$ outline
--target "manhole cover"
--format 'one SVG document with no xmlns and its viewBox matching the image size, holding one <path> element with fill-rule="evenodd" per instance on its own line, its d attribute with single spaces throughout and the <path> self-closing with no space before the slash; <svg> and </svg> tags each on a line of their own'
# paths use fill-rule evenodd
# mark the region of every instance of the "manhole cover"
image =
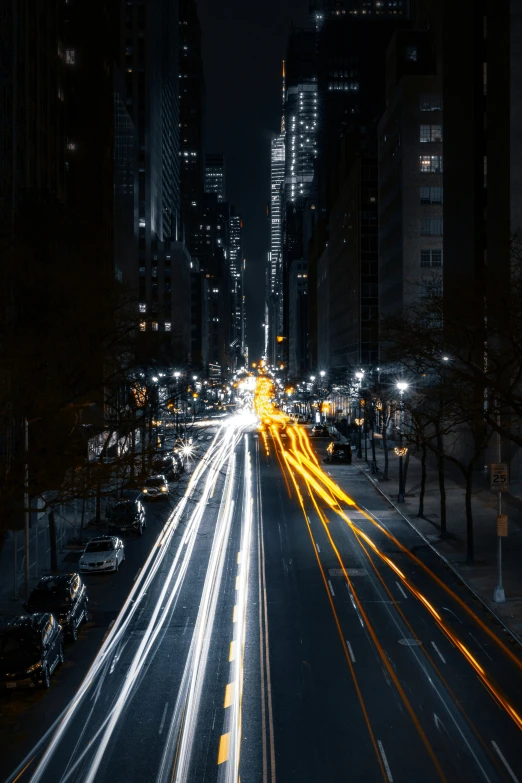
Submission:
<svg viewBox="0 0 522 783">
<path fill-rule="evenodd" d="M 346 568 L 345 570 L 347 575 L 351 577 L 354 576 L 363 576 L 367 575 L 366 569 L 360 568 Z M 335 577 L 341 577 L 345 575 L 342 569 L 332 568 L 334 569 L 329 569 L 329 575 Z"/>
<path fill-rule="evenodd" d="M 399 640 L 399 644 L 403 645 L 404 646 L 419 646 L 423 644 L 420 640 L 409 638 L 411 639 L 405 638 Z"/>
</svg>

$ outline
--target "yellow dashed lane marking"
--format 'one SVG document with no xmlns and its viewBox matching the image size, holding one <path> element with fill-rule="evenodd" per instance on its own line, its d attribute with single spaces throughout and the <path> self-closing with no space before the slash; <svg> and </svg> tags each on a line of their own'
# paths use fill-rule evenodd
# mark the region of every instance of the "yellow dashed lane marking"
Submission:
<svg viewBox="0 0 522 783">
<path fill-rule="evenodd" d="M 239 551 L 237 555 L 237 563 L 238 565 L 241 561 L 241 551 Z"/>
<path fill-rule="evenodd" d="M 229 658 L 229 662 L 235 660 L 236 654 L 236 643 L 237 642 L 233 641 L 230 643 Z"/>
<path fill-rule="evenodd" d="M 224 705 L 224 709 L 228 707 L 232 704 L 233 694 L 234 683 L 230 683 L 226 685 L 225 694 Z"/>
<path fill-rule="evenodd" d="M 223 763 L 228 760 L 229 746 L 230 733 L 226 733 L 220 736 L 220 741 L 218 755 L 218 765 Z"/>
<path fill-rule="evenodd" d="M 235 587 L 236 590 L 238 590 L 239 582 L 239 576 L 236 576 Z"/>
<path fill-rule="evenodd" d="M 235 623 L 237 619 L 237 605 L 234 605 L 233 610 L 233 623 Z"/>
</svg>

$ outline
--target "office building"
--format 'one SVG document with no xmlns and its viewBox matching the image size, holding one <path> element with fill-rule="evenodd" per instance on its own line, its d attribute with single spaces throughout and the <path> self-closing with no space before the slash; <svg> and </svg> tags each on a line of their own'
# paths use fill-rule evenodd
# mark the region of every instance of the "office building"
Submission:
<svg viewBox="0 0 522 783">
<path fill-rule="evenodd" d="M 234 369 L 242 366 L 245 349 L 244 342 L 244 311 L 243 270 L 243 222 L 241 216 L 236 213 L 235 208 L 231 207 L 230 212 L 229 235 L 229 268 L 230 290 L 230 330 L 229 341 L 231 362 Z"/>
<path fill-rule="evenodd" d="M 270 250 L 268 261 L 265 300 L 267 333 L 266 337 L 267 347 L 267 360 L 270 365 L 279 365 L 281 357 L 278 347 L 282 344 L 277 342 L 277 337 L 283 336 L 283 247 L 284 229 L 283 212 L 285 192 L 285 135 L 282 131 L 271 141 L 271 185 L 269 214 L 270 240 Z"/>
<path fill-rule="evenodd" d="M 356 16 L 368 19 L 380 19 L 385 18 L 408 17 L 410 13 L 410 0 L 313 0 L 310 4 L 310 12 L 315 21 L 320 23 L 330 17 Z"/>
<path fill-rule="evenodd" d="M 205 159 L 205 193 L 216 194 L 219 202 L 226 201 L 226 172 L 225 159 L 223 154 L 206 154 Z"/>
<path fill-rule="evenodd" d="M 293 261 L 290 269 L 289 282 L 289 323 L 288 346 L 288 374 L 291 380 L 296 380 L 303 377 L 308 368 L 307 354 L 308 340 L 308 298 L 307 261 L 302 259 Z"/>
<path fill-rule="evenodd" d="M 230 348 L 231 274 L 229 257 L 230 207 L 228 202 L 219 202 L 216 193 L 204 193 L 203 206 L 197 230 L 194 235 L 193 255 L 198 259 L 200 272 L 208 282 L 207 321 L 206 329 L 208 333 L 208 364 L 213 366 L 214 375 L 225 373 L 230 365 Z"/>
<path fill-rule="evenodd" d="M 377 152 L 378 122 L 385 108 L 385 75 L 386 51 L 395 29 L 407 26 L 406 13 L 388 14 L 355 13 L 357 4 L 327 4 L 329 9 L 316 24 L 318 96 L 319 109 L 318 154 L 316 169 L 317 203 L 309 258 L 310 314 L 309 334 L 311 367 L 329 366 L 341 373 L 354 364 L 369 364 L 377 360 L 378 289 L 377 220 L 378 195 L 377 186 Z"/>
<path fill-rule="evenodd" d="M 65 106 L 64 81 L 67 57 L 63 41 L 63 17 L 60 11 L 62 3 L 57 0 L 19 0 L 15 3 L 3 0 L 0 4 L 0 46 L 2 67 L 0 71 L 0 112 L 1 134 L 0 163 L 0 219 L 3 226 L 12 219 L 20 201 L 27 192 L 37 190 L 63 202 L 65 196 Z M 33 134 L 38 127 L 40 135 L 37 144 Z"/>
<path fill-rule="evenodd" d="M 294 30 L 289 37 L 285 67 L 285 91 L 284 114 L 285 144 L 285 171 L 284 196 L 282 213 L 283 221 L 282 285 L 283 303 L 283 330 L 281 348 L 281 364 L 288 366 L 288 352 L 290 328 L 290 270 L 293 262 L 305 259 L 310 235 L 309 213 L 314 205 L 315 196 L 314 167 L 317 154 L 318 102 L 315 52 L 315 31 L 311 29 Z M 304 359 L 297 362 L 300 367 Z M 297 312 L 292 305 L 292 312 Z"/>
<path fill-rule="evenodd" d="M 386 108 L 379 125 L 379 298 L 381 319 L 406 312 L 443 272 L 443 150 L 442 75 L 436 61 L 436 40 L 433 30 L 396 31 L 388 50 L 387 61 L 387 93 Z"/>
<path fill-rule="evenodd" d="M 183 240 L 180 218 L 180 205 L 179 86 L 179 35 L 178 0 L 152 0 L 146 4 L 129 4 L 122 1 L 121 62 L 126 81 L 127 106 L 136 127 L 138 136 L 139 302 L 141 341 L 144 354 L 169 364 L 184 361 L 190 356 L 190 342 L 179 351 L 178 335 L 186 333 L 184 323 L 190 320 L 190 287 L 182 300 L 184 306 L 180 311 L 174 304 L 173 287 L 190 278 L 190 260 L 179 244 Z"/>
<path fill-rule="evenodd" d="M 179 66 L 180 140 L 180 184 L 181 218 L 184 242 L 192 251 L 192 240 L 196 225 L 198 225 L 204 189 L 204 163 L 203 140 L 205 88 L 201 44 L 201 28 L 197 8 L 196 0 L 179 0 L 179 46 L 180 62 Z"/>
</svg>

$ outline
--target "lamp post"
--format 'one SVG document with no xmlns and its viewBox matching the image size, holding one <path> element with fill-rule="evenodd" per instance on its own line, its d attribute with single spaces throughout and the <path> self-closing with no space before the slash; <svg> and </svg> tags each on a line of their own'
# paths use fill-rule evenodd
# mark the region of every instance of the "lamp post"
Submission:
<svg viewBox="0 0 522 783">
<path fill-rule="evenodd" d="M 181 373 L 178 371 L 176 371 L 172 374 L 176 381 L 175 409 L 176 419 L 175 418 L 176 430 L 176 437 L 179 437 L 179 380 Z"/>
<path fill-rule="evenodd" d="M 358 418 L 356 421 L 358 428 L 358 443 L 357 458 L 360 459 L 362 458 L 362 433 L 361 431 L 363 420 L 361 417 L 361 400 L 360 396 L 361 388 L 362 381 L 364 377 L 364 370 L 359 370 L 354 374 L 357 380 L 358 390 Z"/>
<path fill-rule="evenodd" d="M 405 498 L 404 476 L 403 469 L 403 457 L 407 454 L 408 448 L 402 446 L 403 407 L 403 395 L 408 387 L 408 383 L 400 380 L 397 384 L 397 389 L 399 390 L 400 398 L 399 438 L 399 448 L 395 447 L 395 452 L 399 457 L 399 477 L 398 502 L 400 503 L 404 502 Z"/>
</svg>

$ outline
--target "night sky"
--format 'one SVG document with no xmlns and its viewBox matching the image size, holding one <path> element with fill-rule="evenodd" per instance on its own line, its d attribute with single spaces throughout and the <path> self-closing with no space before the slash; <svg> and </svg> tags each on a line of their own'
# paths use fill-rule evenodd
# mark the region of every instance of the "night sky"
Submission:
<svg viewBox="0 0 522 783">
<path fill-rule="evenodd" d="M 203 33 L 203 47 L 206 87 L 206 152 L 224 152 L 227 166 L 227 198 L 243 215 L 247 276 L 246 283 L 248 330 L 247 339 L 252 361 L 263 352 L 263 318 L 264 268 L 269 247 L 269 226 L 265 211 L 270 195 L 270 142 L 280 126 L 281 110 L 281 61 L 285 56 L 288 35 L 292 25 L 303 26 L 307 21 L 308 0 L 197 0 Z"/>
</svg>

